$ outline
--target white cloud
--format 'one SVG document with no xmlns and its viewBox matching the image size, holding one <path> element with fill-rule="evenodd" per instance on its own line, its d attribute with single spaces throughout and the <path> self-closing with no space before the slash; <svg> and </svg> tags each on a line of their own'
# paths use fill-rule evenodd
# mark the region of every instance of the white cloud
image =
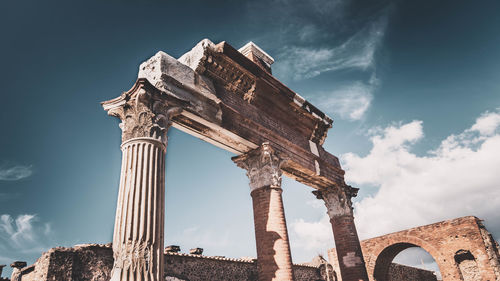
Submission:
<svg viewBox="0 0 500 281">
<path fill-rule="evenodd" d="M 325 215 L 318 221 L 306 221 L 303 219 L 298 219 L 289 224 L 289 231 L 291 251 L 293 255 L 295 263 L 309 262 L 317 255 L 327 256 L 327 250 L 334 247 L 334 242 L 331 225 L 328 217 L 326 214 L 326 209 L 322 203 L 320 207 L 314 203 L 313 208 L 321 207 Z M 316 200 L 317 202 L 321 202 L 320 200 Z"/>
<path fill-rule="evenodd" d="M 481 135 L 485 135 L 488 136 L 494 134 L 497 128 L 499 127 L 500 123 L 500 115 L 495 113 L 485 112 L 481 117 L 477 119 L 475 124 L 470 128 L 470 131 L 475 131 L 479 132 Z"/>
<path fill-rule="evenodd" d="M 285 47 L 279 55 L 275 68 L 279 74 L 296 79 L 312 78 L 319 75 L 324 72 L 348 69 L 366 70 L 374 67 L 375 57 L 375 53 L 380 44 L 384 34 L 387 22 L 387 16 L 382 16 L 379 20 L 372 22 L 356 33 L 346 41 L 338 46 L 326 48 L 290 46 Z M 300 38 L 310 38 L 312 35 L 306 32 L 317 32 L 317 29 L 311 25 L 307 25 L 297 32 Z"/>
<path fill-rule="evenodd" d="M 500 117 L 500 112 L 487 112 L 477 119 L 474 125 L 460 134 L 447 137 L 436 149 L 423 156 L 419 156 L 411 152 L 412 145 L 424 138 L 422 121 L 414 121 L 404 124 L 395 124 L 382 129 L 377 127 L 371 130 L 372 150 L 364 157 L 351 153 L 343 154 L 341 159 L 346 170 L 346 179 L 350 184 L 380 187 L 374 196 L 366 197 L 355 204 L 355 218 L 360 240 L 368 238 L 452 218 L 471 215 L 484 219 L 487 227 L 497 238 L 500 234 L 500 174 L 497 169 L 500 165 L 500 122 L 492 121 Z M 297 220 L 291 223 L 291 235 L 295 240 L 292 246 L 294 254 L 303 252 L 304 249 L 314 250 L 321 254 L 327 244 L 333 246 L 333 238 L 329 217 L 325 214 L 320 220 L 314 221 Z M 436 264 L 421 250 L 411 249 L 410 255 L 401 253 L 395 261 L 414 266 L 419 266 L 424 263 L 423 267 L 432 270 L 438 270 Z M 419 256 L 423 262 L 408 258 L 416 252 L 420 251 Z"/>
<path fill-rule="evenodd" d="M 410 151 L 412 144 L 424 137 L 422 121 L 415 121 L 401 125 L 393 125 L 381 130 L 371 138 L 373 146 L 368 155 L 362 156 L 351 153 L 344 154 L 341 158 L 346 170 L 346 179 L 349 183 L 357 185 L 370 185 L 380 187 L 375 196 L 367 197 L 355 204 L 356 221 L 360 236 L 363 239 L 408 228 L 462 216 L 474 215 L 484 219 L 487 226 L 497 237 L 500 232 L 500 215 L 498 211 L 500 207 L 500 174 L 497 169 L 500 165 L 500 135 L 498 131 L 500 113 L 486 113 L 477 119 L 475 125 L 458 135 L 452 135 L 442 141 L 438 148 L 421 157 Z"/>
<path fill-rule="evenodd" d="M 16 181 L 21 179 L 26 178 L 32 175 L 32 166 L 28 166 L 20 165 L 9 166 L 3 165 L 0 169 L 0 180 L 9 181 Z"/>
<path fill-rule="evenodd" d="M 37 253 L 46 250 L 48 242 L 52 233 L 49 223 L 40 223 L 36 215 L 26 214 L 20 215 L 15 219 L 11 216 L 7 214 L 0 215 L 0 249 L 4 253 L 14 256 L 24 253 Z"/>
<path fill-rule="evenodd" d="M 357 81 L 356 81 L 351 84 L 346 85 L 326 94 L 317 95 L 312 99 L 314 103 L 324 110 L 339 115 L 342 119 L 353 120 L 361 120 L 369 108 L 373 99 L 373 94 L 374 86 Z"/>
</svg>

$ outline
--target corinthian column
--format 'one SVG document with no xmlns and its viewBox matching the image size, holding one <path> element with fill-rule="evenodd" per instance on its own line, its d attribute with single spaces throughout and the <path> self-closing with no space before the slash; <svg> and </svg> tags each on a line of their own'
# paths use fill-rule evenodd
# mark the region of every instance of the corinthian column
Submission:
<svg viewBox="0 0 500 281">
<path fill-rule="evenodd" d="M 180 110 L 176 108 L 171 108 L 155 94 L 147 92 L 144 88 L 139 86 L 118 98 L 102 103 L 109 115 L 115 116 L 121 119 L 122 139 L 122 165 L 113 239 L 113 251 L 114 261 L 111 280 L 118 281 L 152 280 L 156 281 L 163 280 L 164 210 L 165 178 L 165 157 L 167 142 L 167 130 L 170 125 L 170 117 Z"/>
<path fill-rule="evenodd" d="M 240 167 L 246 169 L 250 182 L 251 196 L 253 200 L 253 205 L 257 254 L 258 275 L 260 281 L 289 281 L 294 280 L 291 255 L 282 198 L 281 179 L 282 174 L 280 168 L 282 161 L 276 152 L 270 147 L 269 143 L 264 143 L 261 147 L 242 155 L 233 158 L 233 161 Z"/>
<path fill-rule="evenodd" d="M 352 203 L 351 198 L 356 196 L 358 189 L 346 185 L 342 187 L 335 186 L 324 190 L 318 190 L 313 192 L 319 199 L 323 199 L 329 216 L 333 231 L 340 271 L 342 281 L 368 281 L 368 277 L 362 252 L 354 221 Z"/>
</svg>

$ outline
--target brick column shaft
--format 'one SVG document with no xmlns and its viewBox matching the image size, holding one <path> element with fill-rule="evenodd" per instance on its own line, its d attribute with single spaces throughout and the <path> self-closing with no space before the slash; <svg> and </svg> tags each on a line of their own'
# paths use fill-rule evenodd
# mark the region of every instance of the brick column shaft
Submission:
<svg viewBox="0 0 500 281">
<path fill-rule="evenodd" d="M 347 215 L 335 216 L 330 219 L 333 231 L 337 254 L 339 261 L 340 272 L 343 281 L 360 281 L 358 280 L 368 281 L 368 278 L 361 248 L 354 221 L 354 217 L 348 213 Z"/>
<path fill-rule="evenodd" d="M 257 260 L 259 277 L 259 281 L 278 280 L 288 281 L 293 279 L 293 273 L 291 255 L 282 197 L 282 189 L 274 187 L 262 187 L 251 192 L 253 203 L 256 242 L 257 250 Z"/>
<path fill-rule="evenodd" d="M 281 166 L 283 161 L 279 154 L 266 142 L 259 147 L 242 155 L 232 158 L 235 163 L 240 167 L 247 170 L 247 175 L 250 181 L 251 196 L 253 203 L 255 230 L 257 251 L 257 258 L 259 281 L 293 281 L 294 279 L 291 254 L 286 223 L 282 198 L 281 179 Z"/>
<path fill-rule="evenodd" d="M 341 277 L 343 281 L 369 281 L 360 243 L 354 221 L 352 203 L 351 198 L 356 196 L 358 189 L 347 185 L 341 186 L 333 186 L 327 189 L 319 190 L 313 192 L 318 198 L 323 200 L 327 209 L 327 213 L 329 216 L 333 231 Z"/>
</svg>

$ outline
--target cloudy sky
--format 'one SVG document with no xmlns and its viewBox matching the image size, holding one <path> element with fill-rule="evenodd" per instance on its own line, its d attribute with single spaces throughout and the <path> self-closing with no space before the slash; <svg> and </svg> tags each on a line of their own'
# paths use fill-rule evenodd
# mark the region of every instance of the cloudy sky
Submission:
<svg viewBox="0 0 500 281">
<path fill-rule="evenodd" d="M 252 40 L 276 59 L 272 70 L 276 77 L 335 119 L 324 147 L 341 159 L 348 184 L 362 188 L 355 202 L 356 223 L 362 239 L 407 228 L 471 214 L 482 218 L 497 240 L 500 236 L 500 81 L 500 22 L 498 1 L 426 1 L 340 0 L 208 1 L 175 3 L 153 0 L 145 2 L 121 1 L 4 1 L 0 4 L 0 30 L 2 34 L 0 78 L 2 82 L 0 121 L 2 125 L 0 144 L 0 264 L 8 264 L 15 260 L 33 262 L 47 248 L 93 242 L 106 243 L 111 241 L 121 159 L 119 122 L 106 115 L 98 102 L 113 98 L 131 87 L 136 78 L 139 64 L 160 50 L 178 58 L 204 37 L 216 42 L 226 41 L 237 48 Z M 233 155 L 171 128 L 167 155 L 165 244 L 179 244 L 184 251 L 203 246 L 207 255 L 256 256 L 251 200 L 244 171 L 236 167 L 229 158 Z M 306 262 L 334 245 L 324 207 L 312 196 L 310 188 L 286 179 L 283 183 L 285 207 L 294 262 Z M 432 260 L 420 252 L 414 251 L 398 257 L 401 262 L 430 264 Z"/>
</svg>

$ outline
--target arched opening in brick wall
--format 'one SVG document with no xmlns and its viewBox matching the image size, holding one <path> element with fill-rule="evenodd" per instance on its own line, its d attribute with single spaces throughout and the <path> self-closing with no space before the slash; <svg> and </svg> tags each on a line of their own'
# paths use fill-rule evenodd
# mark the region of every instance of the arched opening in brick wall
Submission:
<svg viewBox="0 0 500 281">
<path fill-rule="evenodd" d="M 393 263 L 405 266 L 416 267 L 434 271 L 436 275 L 432 277 L 430 272 L 421 272 L 413 277 L 415 281 L 419 281 L 440 280 L 441 275 L 439 271 L 439 268 L 434 257 L 424 249 L 418 245 L 411 243 L 395 243 L 383 249 L 376 259 L 373 276 L 378 281 L 386 281 L 399 280 L 405 276 L 398 276 L 398 270 Z M 404 274 L 404 270 L 400 273 Z"/>
</svg>

